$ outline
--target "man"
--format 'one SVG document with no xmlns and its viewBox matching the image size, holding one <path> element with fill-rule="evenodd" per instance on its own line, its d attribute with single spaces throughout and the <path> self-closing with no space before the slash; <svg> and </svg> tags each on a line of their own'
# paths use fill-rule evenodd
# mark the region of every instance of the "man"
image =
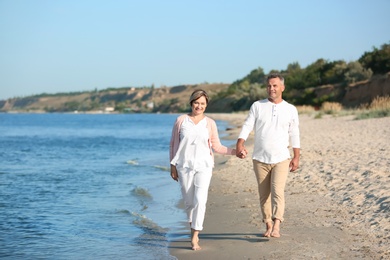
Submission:
<svg viewBox="0 0 390 260">
<path fill-rule="evenodd" d="M 285 206 L 284 191 L 289 170 L 292 172 L 298 168 L 299 164 L 300 149 L 299 122 L 297 109 L 292 105 L 283 100 L 282 94 L 285 89 L 284 82 L 284 78 L 279 74 L 272 74 L 267 77 L 267 87 L 268 99 L 260 100 L 253 103 L 237 140 L 236 149 L 237 157 L 242 158 L 246 156 L 247 152 L 244 143 L 253 129 L 255 134 L 253 157 L 253 167 L 257 179 L 261 210 L 263 221 L 266 225 L 266 231 L 263 237 L 280 237 L 280 225 L 283 220 Z M 290 141 L 293 152 L 293 158 L 290 157 L 289 145 Z"/>
</svg>

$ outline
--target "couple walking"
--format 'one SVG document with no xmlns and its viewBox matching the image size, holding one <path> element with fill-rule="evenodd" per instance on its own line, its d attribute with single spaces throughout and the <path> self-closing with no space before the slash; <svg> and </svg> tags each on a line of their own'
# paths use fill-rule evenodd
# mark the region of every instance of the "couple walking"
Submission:
<svg viewBox="0 0 390 260">
<path fill-rule="evenodd" d="M 283 100 L 282 95 L 285 88 L 284 79 L 280 74 L 272 74 L 267 77 L 267 88 L 268 98 L 254 102 L 251 107 L 238 138 L 235 149 L 228 148 L 220 143 L 216 122 L 203 114 L 209 102 L 209 98 L 206 92 L 202 90 L 195 90 L 190 97 L 191 113 L 179 116 L 173 126 L 170 144 L 170 153 L 171 175 L 172 179 L 180 183 L 186 211 L 191 230 L 191 243 L 193 251 L 201 249 L 199 242 L 199 233 L 203 228 L 208 192 L 214 165 L 213 152 L 226 155 L 235 155 L 240 158 L 245 158 L 248 152 L 244 144 L 253 129 L 255 134 L 254 149 L 252 156 L 254 171 L 257 179 L 262 217 L 266 226 L 265 237 L 280 237 L 280 225 L 284 220 L 284 210 L 285 206 L 284 191 L 288 173 L 296 170 L 299 165 L 300 146 L 298 113 L 295 107 Z M 289 144 L 291 144 L 294 157 L 290 157 Z"/>
</svg>

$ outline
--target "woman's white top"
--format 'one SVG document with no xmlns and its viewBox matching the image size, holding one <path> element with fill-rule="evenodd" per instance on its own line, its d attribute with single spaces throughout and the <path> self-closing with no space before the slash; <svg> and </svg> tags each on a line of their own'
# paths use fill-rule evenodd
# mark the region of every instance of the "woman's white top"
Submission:
<svg viewBox="0 0 390 260">
<path fill-rule="evenodd" d="M 178 150 L 171 162 L 171 164 L 176 165 L 180 167 L 194 169 L 209 167 L 213 167 L 213 160 L 208 141 L 209 139 L 209 132 L 207 126 L 207 122 L 206 118 L 204 118 L 196 124 L 187 116 L 181 125 L 180 132 L 180 142 Z"/>
</svg>

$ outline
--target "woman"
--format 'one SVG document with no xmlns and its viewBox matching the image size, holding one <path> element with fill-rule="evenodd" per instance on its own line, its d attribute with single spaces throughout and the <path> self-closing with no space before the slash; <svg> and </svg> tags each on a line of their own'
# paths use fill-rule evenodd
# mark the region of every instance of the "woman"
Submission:
<svg viewBox="0 0 390 260">
<path fill-rule="evenodd" d="M 228 148 L 222 145 L 219 140 L 218 131 L 215 121 L 204 115 L 205 110 L 209 102 L 209 98 L 206 92 L 202 90 L 195 90 L 190 97 L 190 103 L 192 112 L 178 117 L 172 130 L 172 135 L 170 143 L 171 176 L 175 181 L 179 181 L 191 230 L 191 242 L 193 251 L 201 249 L 199 245 L 199 233 L 203 228 L 203 223 L 205 214 L 208 191 L 214 165 L 213 151 L 220 154 L 231 155 L 236 155 L 235 149 Z"/>
</svg>

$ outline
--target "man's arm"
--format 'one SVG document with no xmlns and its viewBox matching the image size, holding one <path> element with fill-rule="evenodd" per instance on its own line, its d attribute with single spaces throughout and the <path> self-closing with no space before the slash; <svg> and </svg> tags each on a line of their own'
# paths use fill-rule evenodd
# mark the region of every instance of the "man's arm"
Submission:
<svg viewBox="0 0 390 260">
<path fill-rule="evenodd" d="M 256 119 L 256 103 L 253 103 L 250 108 L 248 115 L 243 125 L 240 133 L 237 140 L 236 147 L 236 156 L 242 159 L 245 158 L 248 153 L 248 152 L 245 147 L 244 144 L 250 133 L 253 129 Z"/>
</svg>

